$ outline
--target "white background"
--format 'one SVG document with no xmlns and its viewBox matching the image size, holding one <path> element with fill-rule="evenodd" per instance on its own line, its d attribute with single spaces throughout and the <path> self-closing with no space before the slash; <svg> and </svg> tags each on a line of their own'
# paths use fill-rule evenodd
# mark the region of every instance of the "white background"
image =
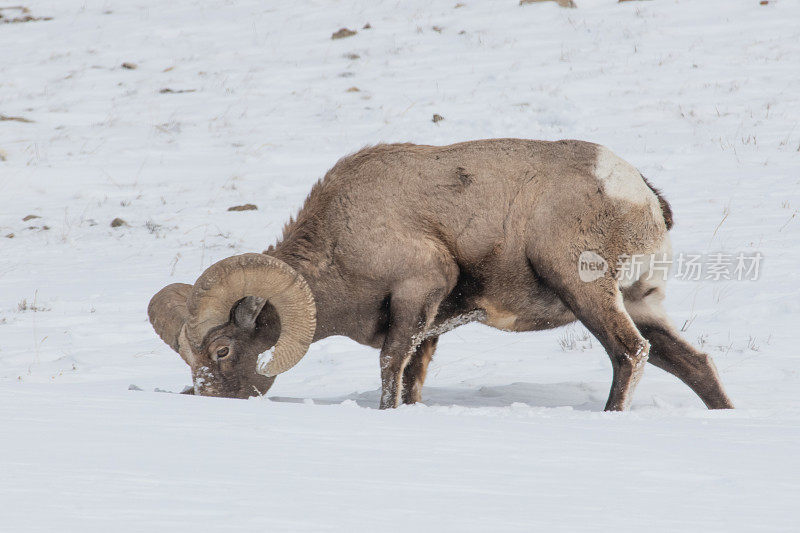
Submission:
<svg viewBox="0 0 800 533">
<path fill-rule="evenodd" d="M 577 0 L 578 9 L 561 9 L 554 2 L 520 6 L 517 1 L 345 1 L 28 1 L 32 16 L 52 16 L 52 20 L 0 25 L 0 114 L 34 121 L 0 121 L 0 279 L 0 531 L 205 531 L 244 528 L 284 531 L 486 531 L 797 530 L 800 490 L 800 356 L 796 343 L 800 312 L 800 3 L 790 0 L 729 0 L 628 2 Z M 580 326 L 516 335 L 472 324 L 442 337 L 419 405 L 386 412 L 376 410 L 379 384 L 377 352 L 340 337 L 317 342 L 298 366 L 278 378 L 267 399 L 225 400 L 166 394 L 190 383 L 188 367 L 154 334 L 145 316 L 148 299 L 168 282 L 192 282 L 211 262 L 236 253 L 262 250 L 275 240 L 310 188 L 339 157 L 372 143 L 402 141 L 437 144 L 487 137 L 576 138 L 602 143 L 639 168 L 669 198 L 675 213 L 673 249 L 684 253 L 761 252 L 764 257 L 759 281 L 670 281 L 666 307 L 689 341 L 712 354 L 737 411 L 710 413 L 678 379 L 649 366 L 627 414 L 602 413 L 612 373 L 605 351 Z M 341 26 L 359 30 L 352 38 L 330 40 Z M 227 212 L 228 206 L 258 204 L 258 211 Z M 128 225 L 110 228 L 116 216 Z"/>
</svg>

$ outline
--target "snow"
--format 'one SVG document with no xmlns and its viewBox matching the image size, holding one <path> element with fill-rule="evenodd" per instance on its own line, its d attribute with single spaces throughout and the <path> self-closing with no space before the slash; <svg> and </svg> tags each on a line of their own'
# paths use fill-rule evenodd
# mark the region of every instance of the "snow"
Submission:
<svg viewBox="0 0 800 533">
<path fill-rule="evenodd" d="M 34 121 L 0 120 L 0 531 L 215 530 L 254 527 L 283 531 L 426 530 L 486 531 L 797 530 L 800 490 L 800 361 L 795 336 L 800 312 L 800 97 L 800 3 L 788 0 L 627 2 L 576 0 L 577 9 L 561 9 L 553 1 L 520 6 L 516 0 L 443 2 L 197 0 L 117 2 L 45 0 L 25 3 L 33 15 L 53 19 L 0 25 L 0 115 Z M 190 382 L 189 367 L 154 334 L 145 316 L 148 299 L 168 282 L 192 282 L 210 264 L 229 255 L 267 248 L 318 178 L 340 157 L 370 143 L 404 141 L 437 144 L 488 137 L 577 138 L 601 143 L 635 166 L 669 199 L 675 213 L 674 253 L 763 253 L 758 281 L 669 280 L 665 306 L 688 340 L 712 354 L 737 411 L 711 412 L 673 376 L 648 365 L 628 413 L 602 413 L 612 373 L 603 348 L 579 326 L 528 334 L 503 332 L 472 323 L 442 336 L 423 389 L 423 405 L 378 412 L 379 374 L 377 351 L 339 337 L 322 340 L 263 397 L 244 401 L 155 393 L 155 389 L 179 391 Z M 228 212 L 228 206 L 255 203 L 259 210 Z M 350 38 L 330 39 L 343 26 L 358 32 Z M 117 216 L 127 225 L 109 227 Z"/>
<path fill-rule="evenodd" d="M 263 353 L 259 355 L 257 363 L 257 372 L 265 376 L 270 377 L 274 376 L 275 374 L 270 373 L 267 369 L 272 362 L 275 354 L 275 350 L 276 346 L 273 346 Z"/>
</svg>

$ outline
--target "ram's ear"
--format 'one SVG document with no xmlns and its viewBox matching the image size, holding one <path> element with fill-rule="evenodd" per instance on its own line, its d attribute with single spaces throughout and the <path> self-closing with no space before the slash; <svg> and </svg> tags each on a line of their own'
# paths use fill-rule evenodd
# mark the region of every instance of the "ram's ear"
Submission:
<svg viewBox="0 0 800 533">
<path fill-rule="evenodd" d="M 266 303 L 266 299 L 258 297 L 248 296 L 238 301 L 231 312 L 231 319 L 236 326 L 250 332 L 254 331 L 256 326 L 256 320 L 261 311 Z"/>
</svg>

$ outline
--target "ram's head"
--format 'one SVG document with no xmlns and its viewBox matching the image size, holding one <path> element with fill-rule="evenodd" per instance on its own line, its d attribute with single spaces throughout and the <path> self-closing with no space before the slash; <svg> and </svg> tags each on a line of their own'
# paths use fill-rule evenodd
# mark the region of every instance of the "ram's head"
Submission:
<svg viewBox="0 0 800 533">
<path fill-rule="evenodd" d="M 195 394 L 211 396 L 242 398 L 266 393 L 277 375 L 291 368 L 304 356 L 313 339 L 316 326 L 316 312 L 313 295 L 303 278 L 285 263 L 273 257 L 261 254 L 243 254 L 222 260 L 209 267 L 193 285 L 176 283 L 166 286 L 152 298 L 148 307 L 149 319 L 159 336 L 178 353 L 191 368 Z"/>
</svg>

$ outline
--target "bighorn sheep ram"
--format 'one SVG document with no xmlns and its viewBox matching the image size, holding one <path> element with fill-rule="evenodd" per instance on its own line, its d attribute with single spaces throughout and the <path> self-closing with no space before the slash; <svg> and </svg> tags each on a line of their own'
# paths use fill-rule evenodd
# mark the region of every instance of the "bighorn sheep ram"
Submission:
<svg viewBox="0 0 800 533">
<path fill-rule="evenodd" d="M 680 378 L 711 408 L 732 408 L 711 358 L 681 339 L 663 310 L 665 276 L 647 275 L 620 282 L 618 258 L 646 254 L 669 253 L 672 216 L 669 205 L 635 168 L 599 144 L 570 140 L 553 142 L 512 139 L 472 141 L 442 147 L 407 144 L 375 145 L 341 159 L 311 191 L 296 219 L 285 225 L 282 240 L 261 254 L 249 253 L 226 258 L 209 267 L 194 284 L 171 284 L 155 294 L 147 311 L 157 334 L 191 366 L 195 394 L 241 398 L 266 393 L 277 375 L 288 370 L 302 358 L 313 341 L 339 334 L 380 350 L 381 409 L 417 401 L 440 333 L 474 320 L 503 330 L 528 331 L 554 328 L 579 320 L 596 336 L 611 358 L 613 379 L 606 410 L 625 410 L 648 361 Z M 588 281 L 579 274 L 579 257 L 586 251 L 608 265 Z"/>
</svg>

